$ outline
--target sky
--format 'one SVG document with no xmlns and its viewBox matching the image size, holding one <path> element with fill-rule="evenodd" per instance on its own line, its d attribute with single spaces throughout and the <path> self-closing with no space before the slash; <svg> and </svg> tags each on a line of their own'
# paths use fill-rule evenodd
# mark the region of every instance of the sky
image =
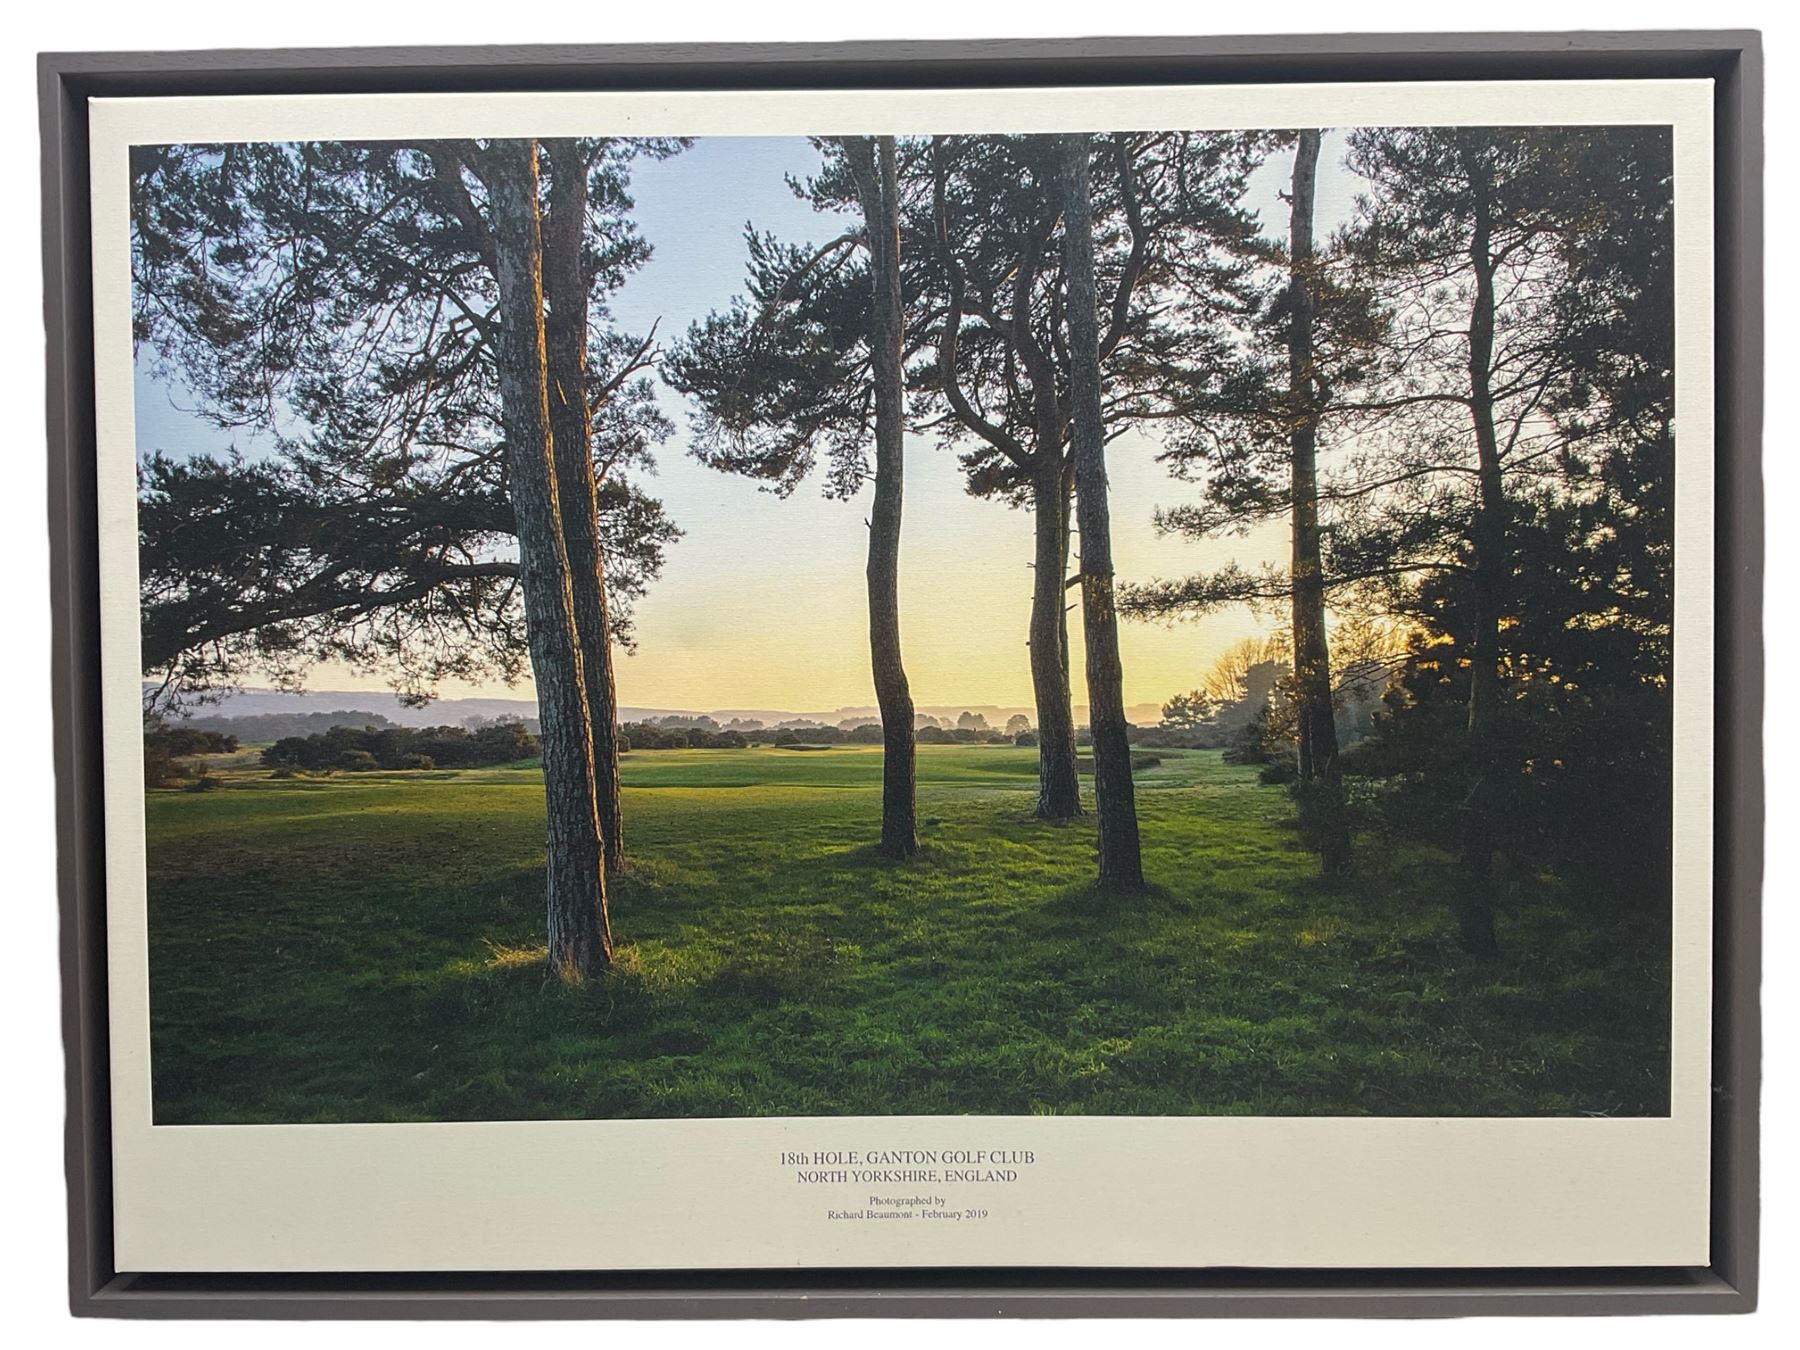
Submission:
<svg viewBox="0 0 1800 1350">
<path fill-rule="evenodd" d="M 782 500 L 746 479 L 704 467 L 688 455 L 688 414 L 679 396 L 662 391 L 678 432 L 658 453 L 658 473 L 645 485 L 686 533 L 669 551 L 664 574 L 636 606 L 637 650 L 615 661 L 621 704 L 659 708 L 828 710 L 872 705 L 864 582 L 868 490 L 851 501 L 826 500 L 816 479 Z M 931 436 L 908 436 L 901 562 L 902 652 L 916 704 L 1029 706 L 1032 699 L 1025 637 L 1032 589 L 1030 513 L 967 495 L 954 451 L 939 449 Z M 791 194 L 784 176 L 815 170 L 819 154 L 804 138 L 716 137 L 666 161 L 640 161 L 632 176 L 638 226 L 655 253 L 611 301 L 616 323 L 625 331 L 672 337 L 743 290 L 746 222 L 794 241 L 824 241 L 842 228 Z M 1150 437 L 1127 432 L 1108 451 L 1115 564 L 1121 581 L 1142 581 L 1213 569 L 1233 559 L 1249 567 L 1286 558 L 1286 525 L 1268 526 L 1246 537 L 1200 543 L 1155 534 L 1153 510 L 1195 498 L 1196 488 L 1170 478 Z M 1123 622 L 1121 643 L 1126 705 L 1158 704 L 1193 686 L 1225 647 L 1276 622 L 1237 610 L 1171 625 Z M 183 391 L 164 386 L 140 363 L 136 391 L 138 451 L 183 454 L 262 448 L 254 435 L 225 436 L 192 414 Z M 1328 133 L 1321 157 L 1316 226 L 1321 237 L 1348 217 L 1356 181 L 1341 167 L 1342 137 Z M 1277 237 L 1285 232 L 1290 153 L 1274 155 L 1253 178 L 1248 203 Z M 337 690 L 384 688 L 382 677 L 322 665 L 308 677 L 309 688 Z M 446 684 L 444 696 L 531 696 L 530 683 Z M 1077 709 L 1086 704 L 1079 614 L 1071 613 L 1071 666 Z"/>
</svg>

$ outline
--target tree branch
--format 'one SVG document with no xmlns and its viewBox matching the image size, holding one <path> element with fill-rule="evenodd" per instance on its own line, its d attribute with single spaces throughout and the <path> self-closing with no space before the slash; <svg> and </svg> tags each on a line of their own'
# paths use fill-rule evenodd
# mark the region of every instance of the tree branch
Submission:
<svg viewBox="0 0 1800 1350">
<path fill-rule="evenodd" d="M 933 179 L 933 204 L 939 251 L 949 279 L 949 302 L 940 333 L 938 363 L 940 379 L 946 398 L 959 420 L 1018 467 L 1029 468 L 1033 458 L 1017 439 L 982 416 L 972 405 L 961 387 L 957 373 L 956 362 L 965 288 L 961 267 L 949 242 L 944 168 L 940 148 L 941 138 L 934 137 L 932 145 Z"/>
<path fill-rule="evenodd" d="M 1104 362 L 1117 348 L 1124 335 L 1129 315 L 1130 302 L 1145 261 L 1147 246 L 1147 233 L 1142 222 L 1141 207 L 1137 196 L 1127 139 L 1122 133 L 1115 133 L 1114 140 L 1118 156 L 1122 200 L 1132 241 L 1127 261 L 1112 302 L 1110 324 L 1099 346 L 1099 359 Z"/>
</svg>

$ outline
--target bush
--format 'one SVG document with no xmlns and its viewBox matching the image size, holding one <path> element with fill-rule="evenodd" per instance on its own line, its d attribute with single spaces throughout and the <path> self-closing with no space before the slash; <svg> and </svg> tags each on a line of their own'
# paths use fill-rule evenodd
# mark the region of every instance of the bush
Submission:
<svg viewBox="0 0 1800 1350">
<path fill-rule="evenodd" d="M 1130 728 L 1129 737 L 1132 744 L 1155 748 L 1190 749 L 1222 749 L 1229 746 L 1231 739 L 1226 729 L 1212 723 L 1204 723 L 1196 726 L 1172 726 L 1167 724 L 1147 727 L 1134 725 Z"/>
<path fill-rule="evenodd" d="M 169 752 L 178 756 L 233 753 L 239 749 L 239 741 L 236 736 L 184 726 L 157 726 L 146 731 L 146 740 L 155 739 L 168 748 Z"/>
<path fill-rule="evenodd" d="M 769 737 L 769 743 L 778 747 L 800 744 L 818 746 L 844 744 L 849 734 L 837 727 L 816 725 L 780 726 Z"/>
<path fill-rule="evenodd" d="M 1268 723 L 1268 711 L 1265 707 L 1243 729 L 1236 743 L 1224 750 L 1222 758 L 1228 763 L 1240 765 L 1257 765 L 1270 763 L 1276 756 L 1279 749 L 1273 742 Z"/>
<path fill-rule="evenodd" d="M 1362 808 L 1368 797 L 1359 790 L 1347 787 L 1341 779 L 1329 781 L 1316 779 L 1308 782 L 1295 781 L 1289 791 L 1298 806 L 1297 825 L 1299 836 L 1307 848 L 1319 854 L 1326 872 L 1342 871 L 1351 864 L 1350 841 L 1366 821 L 1366 812 Z"/>
<path fill-rule="evenodd" d="M 167 726 L 157 719 L 147 720 L 143 736 L 145 786 L 152 788 L 170 786 L 191 776 L 195 771 L 194 765 L 181 762 L 183 757 L 211 754 L 233 753 L 240 747 L 236 736 L 184 726 Z"/>
<path fill-rule="evenodd" d="M 306 736 L 282 737 L 264 750 L 261 757 L 266 768 L 313 772 L 332 770 L 465 768 L 488 767 L 519 761 L 537 754 L 538 742 L 519 721 L 500 721 L 479 726 L 476 730 L 446 726 L 418 729 L 388 725 L 357 728 L 340 726 Z"/>
<path fill-rule="evenodd" d="M 144 780 L 146 788 L 158 788 L 172 785 L 183 777 L 183 768 L 176 760 L 165 744 L 146 735 L 144 742 Z"/>
</svg>

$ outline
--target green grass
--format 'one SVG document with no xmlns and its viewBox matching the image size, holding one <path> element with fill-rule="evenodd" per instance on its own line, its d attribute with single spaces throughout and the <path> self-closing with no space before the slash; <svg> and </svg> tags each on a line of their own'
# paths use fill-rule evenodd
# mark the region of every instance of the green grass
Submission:
<svg viewBox="0 0 1800 1350">
<path fill-rule="evenodd" d="M 1463 957 L 1450 935 L 1447 862 L 1424 847 L 1367 839 L 1352 881 L 1324 884 L 1293 835 L 1289 798 L 1211 753 L 1169 751 L 1137 776 L 1149 899 L 1122 903 L 1092 893 L 1092 820 L 1057 827 L 1032 820 L 1036 752 L 1005 747 L 922 747 L 918 766 L 923 855 L 888 865 L 869 846 L 879 808 L 880 749 L 845 747 L 800 754 L 776 750 L 637 752 L 623 762 L 631 869 L 613 884 L 616 971 L 577 989 L 545 980 L 542 963 L 543 800 L 536 768 L 279 779 L 236 769 L 211 793 L 151 792 L 148 804 L 153 1075 L 158 1123 L 690 1116 L 1001 1113 L 1494 1115 L 1667 1111 L 1667 931 L 1538 879 L 1518 885 L 1501 918 L 1502 960 L 1482 966 Z"/>
</svg>

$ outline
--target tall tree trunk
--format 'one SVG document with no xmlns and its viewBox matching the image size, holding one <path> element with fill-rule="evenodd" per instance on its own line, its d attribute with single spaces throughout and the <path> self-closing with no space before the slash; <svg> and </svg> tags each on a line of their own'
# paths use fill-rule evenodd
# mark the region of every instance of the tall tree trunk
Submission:
<svg viewBox="0 0 1800 1350">
<path fill-rule="evenodd" d="M 1063 687 L 1067 690 L 1072 688 L 1071 644 L 1069 638 L 1068 614 L 1075 605 L 1067 600 L 1071 558 L 1072 514 L 1074 495 L 1074 469 L 1072 461 L 1065 460 L 1062 469 L 1059 493 L 1060 513 L 1061 562 L 1059 574 L 1063 579 L 1063 600 L 1058 625 L 1058 634 Z M 1069 720 L 1073 726 L 1072 707 Z M 1068 698 L 1072 705 L 1072 694 Z"/>
<path fill-rule="evenodd" d="M 1490 873 L 1495 844 L 1494 816 L 1500 767 L 1496 757 L 1495 726 L 1499 696 L 1499 626 L 1507 558 L 1507 511 L 1494 416 L 1492 367 L 1495 333 L 1495 262 L 1492 256 L 1492 185 L 1479 148 L 1464 138 L 1461 155 L 1470 180 L 1473 204 L 1470 255 L 1475 284 L 1470 316 L 1468 369 L 1471 418 L 1477 447 L 1478 493 L 1472 541 L 1472 623 L 1467 748 L 1475 783 L 1466 801 L 1462 849 L 1463 886 L 1459 901 L 1459 921 L 1465 946 L 1481 956 L 1496 951 Z"/>
<path fill-rule="evenodd" d="M 592 737 L 550 421 L 536 143 L 525 139 L 492 142 L 478 164 L 488 192 L 494 240 L 500 318 L 495 346 L 508 458 L 508 484 L 515 515 L 530 654 L 538 696 L 548 823 L 546 878 L 549 964 L 564 979 L 579 979 L 606 969 L 612 955 L 592 750 Z"/>
<path fill-rule="evenodd" d="M 1100 885 L 1120 895 L 1142 893 L 1144 887 L 1127 721 L 1125 717 L 1111 544 L 1095 281 L 1088 136 L 1063 136 L 1065 158 L 1064 269 L 1067 287 L 1072 439 L 1086 669 L 1094 760 Z"/>
<path fill-rule="evenodd" d="M 1291 411 L 1292 624 L 1298 723 L 1297 754 L 1301 792 L 1312 792 L 1319 825 L 1319 849 L 1324 873 L 1345 872 L 1351 863 L 1351 838 L 1337 795 L 1340 777 L 1325 610 L 1316 459 L 1318 418 L 1313 345 L 1314 307 L 1312 284 L 1314 209 L 1321 131 L 1304 129 L 1299 136 L 1292 182 L 1290 229 L 1290 295 L 1289 384 Z"/>
<path fill-rule="evenodd" d="M 902 659 L 898 591 L 904 476 L 904 316 L 900 261 L 900 231 L 895 138 L 883 135 L 871 145 L 867 138 L 846 138 L 843 145 L 857 183 L 868 235 L 872 286 L 871 341 L 875 415 L 875 466 L 866 569 L 872 675 L 882 722 L 884 748 L 881 851 L 889 857 L 902 858 L 917 852 L 915 711 Z"/>
<path fill-rule="evenodd" d="M 1040 793 L 1036 813 L 1042 819 L 1073 819 L 1081 814 L 1076 742 L 1070 683 L 1064 598 L 1069 536 L 1068 520 L 1069 494 L 1060 451 L 1060 428 L 1053 438 L 1040 443 L 1031 488 L 1035 536 L 1034 581 L 1029 630 L 1029 649 L 1039 743 Z"/>
<path fill-rule="evenodd" d="M 962 270 L 951 242 L 945 203 L 945 173 L 941 153 L 943 137 L 932 138 L 933 202 L 940 261 L 949 284 L 949 303 L 939 342 L 939 372 L 942 388 L 959 420 L 998 449 L 1014 467 L 1028 475 L 1034 526 L 1034 581 L 1028 635 L 1028 647 L 1038 731 L 1040 790 L 1036 813 L 1040 819 L 1075 819 L 1081 812 L 1074 725 L 1071 703 L 1064 599 L 1068 557 L 1070 485 L 1065 475 L 1063 449 L 1065 430 L 1053 366 L 1021 328 L 1013 344 L 1033 386 L 1036 446 L 1031 450 L 1007 432 L 988 423 L 960 391 L 956 355 L 964 298 Z"/>
<path fill-rule="evenodd" d="M 549 407 L 562 518 L 592 738 L 597 807 L 607 868 L 616 870 L 625 861 L 619 777 L 616 683 L 613 670 L 604 549 L 599 533 L 598 493 L 592 448 L 592 418 L 586 405 L 588 277 L 582 256 L 587 206 L 586 163 L 575 140 L 546 141 L 543 150 L 551 171 L 548 214 L 544 226 L 544 274 Z"/>
</svg>

